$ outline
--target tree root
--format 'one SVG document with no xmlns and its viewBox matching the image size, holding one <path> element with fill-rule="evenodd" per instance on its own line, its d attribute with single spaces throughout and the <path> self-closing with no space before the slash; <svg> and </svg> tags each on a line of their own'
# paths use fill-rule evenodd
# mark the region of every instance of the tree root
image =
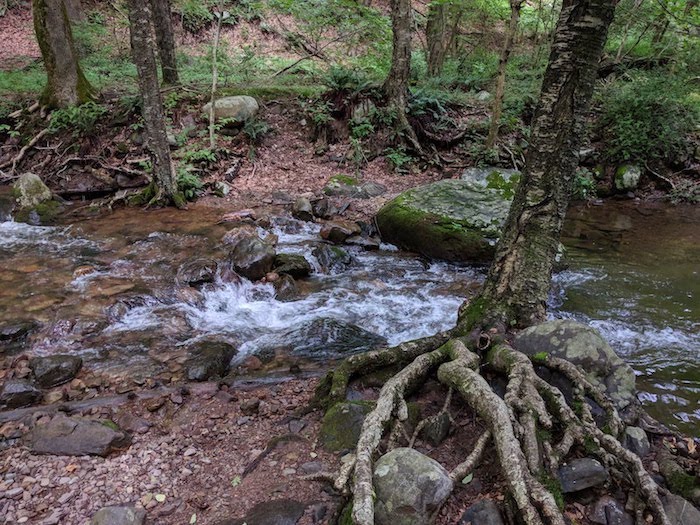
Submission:
<svg viewBox="0 0 700 525">
<path fill-rule="evenodd" d="M 608 468 L 612 476 L 633 489 L 631 496 L 637 504 L 637 515 L 643 519 L 648 511 L 656 525 L 670 525 L 660 500 L 657 486 L 644 468 L 640 458 L 623 447 L 616 437 L 624 428 L 615 407 L 600 389 L 588 381 L 581 370 L 567 361 L 551 357 L 529 357 L 500 341 L 500 337 L 448 339 L 447 333 L 348 358 L 327 379 L 324 389 L 327 399 L 338 400 L 343 399 L 350 379 L 356 374 L 386 366 L 401 364 L 406 365 L 385 383 L 379 394 L 375 408 L 365 418 L 354 456 L 345 459 L 339 475 L 322 474 L 342 493 L 352 492 L 352 520 L 357 525 L 373 525 L 374 518 L 373 462 L 387 430 L 391 428 L 387 447 L 391 449 L 399 439 L 408 437 L 402 424 L 408 417 L 407 396 L 424 382 L 432 371 L 437 371 L 437 379 L 450 390 L 440 414 L 448 409 L 453 391 L 458 393 L 477 414 L 486 427 L 469 456 L 450 471 L 452 481 L 459 482 L 477 467 L 489 443 L 493 443 L 505 480 L 523 522 L 527 525 L 565 525 L 564 517 L 555 497 L 541 481 L 542 476 L 556 478 L 560 464 L 577 445 L 592 451 Z M 598 428 L 585 402 L 576 413 L 568 404 L 561 391 L 536 375 L 533 361 L 564 374 L 574 385 L 578 402 L 588 396 L 605 410 L 607 417 L 606 429 L 611 435 Z M 504 398 L 499 397 L 478 371 L 484 365 L 509 379 Z M 479 350 L 491 344 L 483 360 L 469 345 Z M 420 423 L 408 443 L 412 447 L 420 430 Z"/>
</svg>

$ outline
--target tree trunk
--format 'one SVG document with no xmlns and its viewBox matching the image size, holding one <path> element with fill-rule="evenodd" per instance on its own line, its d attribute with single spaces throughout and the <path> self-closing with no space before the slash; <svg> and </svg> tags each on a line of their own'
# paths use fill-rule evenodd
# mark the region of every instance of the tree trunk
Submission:
<svg viewBox="0 0 700 525">
<path fill-rule="evenodd" d="M 83 103 L 93 98 L 93 89 L 85 77 L 80 67 L 68 16 L 63 0 L 33 0 L 33 18 L 36 37 L 39 45 L 47 74 L 47 83 L 40 100 L 43 105 L 54 108 L 70 106 Z"/>
<path fill-rule="evenodd" d="M 410 0 L 391 0 L 391 12 L 393 39 L 393 47 L 391 68 L 383 87 L 387 100 L 387 105 L 396 111 L 398 122 L 397 130 L 419 154 L 423 153 L 415 132 L 408 121 L 406 113 L 409 92 L 408 85 L 410 75 L 411 55 L 411 39 L 412 9 Z"/>
<path fill-rule="evenodd" d="M 493 148 L 497 138 L 503 104 L 507 66 L 514 43 L 518 28 L 520 13 L 524 0 L 510 0 L 511 15 L 505 41 L 501 53 L 498 70 L 496 91 L 494 99 L 490 126 L 486 144 L 487 149 Z"/>
<path fill-rule="evenodd" d="M 411 25 L 412 19 L 411 2 L 407 0 L 391 0 L 391 13 L 393 37 L 393 47 L 391 68 L 388 76 L 384 84 L 384 89 L 389 104 L 405 111 L 408 92 L 408 85 L 410 74 L 411 50 Z"/>
<path fill-rule="evenodd" d="M 81 4 L 80 0 L 64 0 L 65 5 L 68 17 L 71 23 L 75 23 L 83 20 L 84 18 Z"/>
<path fill-rule="evenodd" d="M 165 84 L 175 84 L 179 83 L 176 57 L 174 35 L 172 25 L 170 0 L 151 0 L 151 4 L 153 15 L 153 20 L 157 39 L 163 82 Z"/>
<path fill-rule="evenodd" d="M 428 72 L 430 76 L 439 76 L 442 72 L 449 44 L 451 39 L 447 27 L 449 6 L 443 2 L 438 3 L 432 2 L 429 7 L 427 18 L 426 31 Z"/>
<path fill-rule="evenodd" d="M 565 0 L 557 26 L 548 65 L 544 77 L 539 101 L 532 126 L 525 167 L 486 281 L 478 297 L 460 310 L 460 328 L 465 331 L 473 329 L 474 322 L 510 326 L 527 326 L 544 319 L 546 302 L 550 286 L 552 270 L 558 251 L 561 230 L 569 202 L 583 130 L 584 119 L 594 88 L 597 69 L 614 11 L 615 3 L 608 0 Z"/>
<path fill-rule="evenodd" d="M 140 92 L 142 99 L 142 112 L 147 134 L 153 165 L 154 195 L 150 202 L 166 204 L 173 203 L 178 206 L 184 206 L 184 199 L 177 189 L 176 177 L 170 154 L 163 108 L 157 71 L 157 65 L 154 50 L 156 49 L 151 10 L 149 0 L 128 0 L 132 56 L 137 68 Z"/>
</svg>

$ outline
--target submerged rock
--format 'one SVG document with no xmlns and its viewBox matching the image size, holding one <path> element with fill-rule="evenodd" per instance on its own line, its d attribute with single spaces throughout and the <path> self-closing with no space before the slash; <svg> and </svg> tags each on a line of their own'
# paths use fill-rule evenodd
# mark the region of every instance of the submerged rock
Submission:
<svg viewBox="0 0 700 525">
<path fill-rule="evenodd" d="M 373 480 L 376 493 L 375 510 L 375 522 L 379 525 L 424 525 L 429 523 L 433 514 L 449 496 L 453 488 L 453 482 L 444 467 L 434 460 L 413 449 L 407 448 L 397 448 L 379 458 L 375 466 Z"/>
<path fill-rule="evenodd" d="M 631 367 L 623 362 L 595 329 L 571 320 L 554 320 L 545 322 L 522 331 L 515 339 L 515 347 L 520 351 L 531 356 L 540 353 L 544 353 L 567 360 L 580 367 L 585 373 L 588 380 L 603 388 L 618 408 L 623 409 L 635 400 L 635 375 Z"/>
<path fill-rule="evenodd" d="M 429 258 L 460 262 L 490 261 L 495 251 L 495 245 L 509 209 L 513 190 L 506 185 L 502 188 L 487 187 L 471 181 L 453 180 L 444 180 L 408 190 L 385 205 L 376 216 L 377 227 L 383 240 L 404 249 L 419 253 Z"/>
<path fill-rule="evenodd" d="M 596 460 L 591 458 L 579 458 L 571 461 L 561 466 L 558 473 L 563 493 L 571 493 L 600 485 L 604 483 L 608 480 L 608 473 L 604 466 Z"/>
<path fill-rule="evenodd" d="M 304 323 L 280 333 L 269 336 L 261 341 L 256 353 L 263 361 L 268 360 L 278 353 L 287 354 L 299 357 L 321 358 L 338 357 L 345 355 L 364 352 L 375 349 L 386 344 L 386 339 L 353 324 L 330 318 L 319 318 Z"/>
<path fill-rule="evenodd" d="M 4 352 L 9 353 L 14 353 L 23 349 L 28 337 L 39 325 L 33 321 L 11 321 L 11 322 L 0 324 L 0 355 Z"/>
<path fill-rule="evenodd" d="M 339 247 L 326 244 L 319 244 L 312 250 L 312 254 L 317 260 L 323 271 L 329 273 L 338 273 L 347 269 L 353 263 L 353 258 L 343 249 Z"/>
<path fill-rule="evenodd" d="M 104 456 L 117 449 L 127 447 L 130 443 L 130 436 L 111 421 L 103 420 L 90 420 L 62 415 L 58 415 L 46 424 L 36 424 L 29 436 L 29 447 L 32 452 L 38 454 L 68 455 L 73 456 L 91 455 Z"/>
<path fill-rule="evenodd" d="M 276 256 L 274 248 L 257 237 L 246 237 L 236 244 L 232 251 L 230 252 L 229 259 L 235 271 L 244 277 L 254 281 L 261 279 L 272 270 L 273 264 Z"/>
<path fill-rule="evenodd" d="M 214 103 L 214 117 L 217 122 L 227 120 L 229 125 L 234 126 L 240 126 L 247 121 L 254 118 L 259 113 L 259 104 L 253 97 L 247 96 L 230 96 L 217 99 Z M 211 101 L 203 106 L 202 110 L 204 118 L 208 118 L 211 107 Z"/>
<path fill-rule="evenodd" d="M 207 258 L 196 258 L 182 264 L 178 269 L 176 277 L 178 284 L 191 286 L 197 288 L 205 284 L 214 282 L 217 273 L 218 265 L 217 261 Z"/>
<path fill-rule="evenodd" d="M 232 345 L 226 342 L 220 341 L 208 341 L 204 340 L 192 345 L 189 350 L 189 357 L 185 364 L 186 375 L 188 380 L 193 381 L 205 381 L 214 378 L 225 376 L 229 369 L 231 360 L 237 352 L 236 348 Z"/>
<path fill-rule="evenodd" d="M 128 505 L 118 505 L 105 507 L 99 510 L 93 517 L 91 521 L 91 525 L 141 525 L 145 522 L 146 514 L 145 509 L 137 509 L 136 507 Z"/>
<path fill-rule="evenodd" d="M 60 385 L 69 381 L 75 377 L 82 366 L 82 358 L 70 355 L 54 355 L 52 356 L 30 358 L 29 365 L 32 370 L 35 380 L 41 387 L 48 388 Z"/>
<path fill-rule="evenodd" d="M 0 407 L 4 406 L 10 409 L 19 408 L 31 405 L 40 400 L 42 395 L 40 390 L 27 381 L 22 379 L 11 379 L 6 380 L 0 393 Z"/>
<path fill-rule="evenodd" d="M 273 286 L 275 290 L 275 300 L 286 302 L 296 300 L 299 296 L 299 289 L 295 280 L 290 274 L 281 274 L 278 279 L 273 282 Z"/>
<path fill-rule="evenodd" d="M 336 404 L 327 411 L 323 418 L 319 435 L 321 443 L 325 449 L 333 452 L 337 452 L 354 448 L 359 439 L 360 433 L 365 417 L 374 409 L 375 403 L 371 401 L 347 401 Z"/>
</svg>

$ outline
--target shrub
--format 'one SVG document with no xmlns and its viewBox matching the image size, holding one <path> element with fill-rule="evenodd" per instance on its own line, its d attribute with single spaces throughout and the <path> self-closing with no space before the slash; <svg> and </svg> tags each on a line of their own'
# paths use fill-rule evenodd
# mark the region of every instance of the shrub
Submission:
<svg viewBox="0 0 700 525">
<path fill-rule="evenodd" d="M 195 199 L 201 192 L 203 187 L 203 183 L 197 175 L 191 172 L 191 165 L 177 168 L 177 183 L 179 191 L 181 191 L 186 200 L 190 201 Z"/>
<path fill-rule="evenodd" d="M 63 130 L 72 130 L 74 136 L 84 136 L 94 131 L 99 121 L 108 111 L 106 107 L 92 102 L 88 102 L 79 106 L 72 106 L 54 111 L 51 116 L 49 127 L 49 132 L 54 133 Z"/>
<path fill-rule="evenodd" d="M 605 155 L 608 160 L 619 162 L 655 160 L 671 161 L 687 148 L 689 134 L 697 127 L 699 113 L 697 105 L 690 100 L 688 86 L 682 81 L 662 73 L 634 73 L 608 85 L 598 94 L 602 109 L 602 117 L 599 123 L 606 145 Z"/>
<path fill-rule="evenodd" d="M 214 19 L 214 15 L 208 10 L 208 3 L 197 0 L 184 0 L 179 3 L 178 8 L 182 23 L 183 28 L 190 33 L 198 33 L 207 27 Z"/>
</svg>

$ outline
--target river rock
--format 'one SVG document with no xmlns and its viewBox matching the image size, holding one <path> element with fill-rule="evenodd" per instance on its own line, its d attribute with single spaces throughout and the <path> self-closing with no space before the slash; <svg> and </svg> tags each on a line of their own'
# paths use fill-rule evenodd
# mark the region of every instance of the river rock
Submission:
<svg viewBox="0 0 700 525">
<path fill-rule="evenodd" d="M 310 264 L 303 255 L 297 254 L 280 253 L 276 255 L 273 268 L 276 273 L 281 274 L 286 274 L 296 279 L 308 277 L 312 271 L 312 268 Z"/>
<path fill-rule="evenodd" d="M 244 277 L 254 281 L 259 280 L 272 270 L 276 254 L 274 248 L 257 237 L 249 237 L 243 239 L 234 247 L 229 256 L 230 261 L 235 271 Z"/>
<path fill-rule="evenodd" d="M 629 450 L 641 457 L 645 456 L 650 452 L 651 446 L 647 434 L 642 428 L 638 427 L 628 426 L 625 430 L 623 441 L 624 446 Z"/>
<path fill-rule="evenodd" d="M 324 448 L 329 451 L 336 452 L 351 449 L 357 444 L 365 417 L 374 409 L 375 403 L 371 401 L 347 401 L 337 403 L 328 410 L 323 418 L 320 431 L 320 441 Z"/>
<path fill-rule="evenodd" d="M 424 525 L 430 523 L 432 515 L 444 502 L 452 492 L 453 484 L 448 472 L 439 463 L 415 450 L 408 448 L 397 448 L 379 458 L 375 466 L 373 480 L 376 493 L 375 510 L 375 524 L 380 525 Z"/>
<path fill-rule="evenodd" d="M 118 505 L 105 507 L 99 510 L 93 517 L 91 521 L 91 525 L 142 525 L 145 521 L 146 515 L 146 511 L 129 505 Z"/>
<path fill-rule="evenodd" d="M 602 464 L 593 458 L 579 458 L 571 461 L 561 466 L 558 473 L 563 493 L 571 493 L 600 485 L 604 483 L 608 480 L 608 472 Z"/>
<path fill-rule="evenodd" d="M 313 215 L 320 218 L 325 219 L 330 219 L 338 214 L 337 208 L 331 203 L 329 199 L 324 197 L 320 199 L 315 200 L 312 204 L 313 210 Z"/>
<path fill-rule="evenodd" d="M 451 427 L 450 417 L 448 413 L 442 412 L 434 418 L 430 418 L 420 432 L 420 437 L 432 445 L 436 447 L 446 439 L 449 434 Z"/>
<path fill-rule="evenodd" d="M 672 525 L 695 525 L 700 524 L 700 512 L 693 504 L 681 497 L 671 493 L 669 493 L 662 497 L 662 501 L 669 521 Z"/>
<path fill-rule="evenodd" d="M 635 375 L 631 367 L 623 362 L 595 329 L 571 320 L 554 320 L 539 324 L 522 331 L 515 339 L 515 348 L 528 355 L 534 355 L 541 352 L 565 359 L 580 367 L 585 373 L 588 380 L 604 389 L 608 395 L 619 409 L 627 407 L 635 398 Z"/>
<path fill-rule="evenodd" d="M 309 222 L 313 221 L 314 217 L 312 204 L 311 204 L 310 200 L 304 197 L 298 197 L 295 201 L 292 207 L 292 216 L 297 219 L 302 221 Z"/>
<path fill-rule="evenodd" d="M 74 417 L 68 417 L 62 414 L 56 416 L 47 423 L 35 425 L 29 436 L 29 448 L 33 453 L 42 454 L 77 456 L 89 455 L 106 456 L 111 452 L 117 449 L 127 447 L 130 443 L 130 436 L 111 421 L 103 420 L 91 420 Z"/>
<path fill-rule="evenodd" d="M 235 248 L 238 243 L 244 239 L 259 237 L 255 227 L 244 225 L 233 229 L 226 233 L 222 238 L 222 243 L 226 245 L 231 249 Z"/>
<path fill-rule="evenodd" d="M 300 357 L 308 357 L 318 359 L 334 358 L 367 351 L 386 345 L 386 339 L 353 324 L 330 318 L 319 318 L 301 324 L 279 333 L 265 336 L 259 340 L 257 354 L 263 361 L 271 359 L 275 355 L 281 352 Z"/>
<path fill-rule="evenodd" d="M 214 117 L 217 122 L 226 119 L 231 126 L 240 126 L 247 121 L 254 118 L 259 113 L 259 104 L 253 97 L 247 96 L 229 96 L 217 99 L 214 103 Z M 203 116 L 208 119 L 211 106 L 211 101 L 202 108 Z"/>
<path fill-rule="evenodd" d="M 356 246 L 368 251 L 377 250 L 381 247 L 381 240 L 376 237 L 370 237 L 362 235 L 354 235 L 347 238 L 345 243 L 349 245 Z"/>
<path fill-rule="evenodd" d="M 196 258 L 182 264 L 178 269 L 176 277 L 178 284 L 191 286 L 197 288 L 201 287 L 205 284 L 214 282 L 217 273 L 218 265 L 217 261 L 207 258 Z"/>
<path fill-rule="evenodd" d="M 185 364 L 186 375 L 188 380 L 193 381 L 206 381 L 210 379 L 225 376 L 229 368 L 231 360 L 237 352 L 236 348 L 232 345 L 223 341 L 209 341 L 205 340 L 193 344 L 189 350 L 189 356 Z"/>
<path fill-rule="evenodd" d="M 642 172 L 641 168 L 639 166 L 628 164 L 618 166 L 614 176 L 614 184 L 616 189 L 623 192 L 634 191 L 638 186 L 641 178 Z"/>
<path fill-rule="evenodd" d="M 599 525 L 634 525 L 634 519 L 625 510 L 624 506 L 619 502 L 610 496 L 607 495 L 602 497 L 589 507 L 588 517 L 590 521 Z"/>
<path fill-rule="evenodd" d="M 10 409 L 19 408 L 31 405 L 40 400 L 42 395 L 40 390 L 35 387 L 29 382 L 23 379 L 10 379 L 6 380 L 0 393 L 0 405 Z"/>
<path fill-rule="evenodd" d="M 299 289 L 295 280 L 290 274 L 281 274 L 277 280 L 272 283 L 275 290 L 275 298 L 279 301 L 286 302 L 296 300 L 299 296 Z"/>
<path fill-rule="evenodd" d="M 52 356 L 30 358 L 29 365 L 32 370 L 36 382 L 43 388 L 48 388 L 60 385 L 69 381 L 75 377 L 82 366 L 82 358 L 70 355 L 54 355 Z"/>
<path fill-rule="evenodd" d="M 463 514 L 457 525 L 505 525 L 498 506 L 492 499 L 482 499 L 469 507 Z"/>
<path fill-rule="evenodd" d="M 338 220 L 329 222 L 323 225 L 320 232 L 321 238 L 334 244 L 343 244 L 350 236 L 361 234 L 361 228 L 357 223 L 349 221 L 342 221 Z"/>
<path fill-rule="evenodd" d="M 37 322 L 29 321 L 12 321 L 6 323 L 0 324 L 0 355 L 4 352 L 9 353 L 14 353 L 23 349 L 28 337 L 38 326 Z"/>
<path fill-rule="evenodd" d="M 303 515 L 307 505 L 297 501 L 286 499 L 278 500 L 263 502 L 256 505 L 250 510 L 244 518 L 233 519 L 229 519 L 218 522 L 217 525 L 295 525 Z"/>
<path fill-rule="evenodd" d="M 512 196 L 513 188 L 486 188 L 472 181 L 454 180 L 444 180 L 408 190 L 385 205 L 376 215 L 376 224 L 383 240 L 404 249 L 419 253 L 429 258 L 460 262 L 490 261 L 495 251 L 495 245 L 508 212 Z"/>
<path fill-rule="evenodd" d="M 353 261 L 352 257 L 343 249 L 339 247 L 326 244 L 319 244 L 312 250 L 312 254 L 317 260 L 322 270 L 327 273 L 339 273 L 348 269 Z"/>
<path fill-rule="evenodd" d="M 43 182 L 40 177 L 32 173 L 23 173 L 13 185 L 16 201 L 20 208 L 34 208 L 43 203 L 52 200 L 53 196 L 52 192 Z"/>
</svg>

